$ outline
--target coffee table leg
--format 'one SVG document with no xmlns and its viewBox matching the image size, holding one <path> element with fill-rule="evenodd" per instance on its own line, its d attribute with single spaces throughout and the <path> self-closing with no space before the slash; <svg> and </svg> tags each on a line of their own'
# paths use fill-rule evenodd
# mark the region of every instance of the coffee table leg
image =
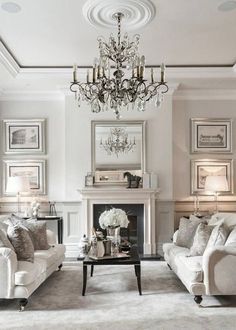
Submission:
<svg viewBox="0 0 236 330">
<path fill-rule="evenodd" d="M 83 265 L 83 283 L 82 296 L 85 296 L 86 287 L 87 279 L 87 265 Z"/>
<path fill-rule="evenodd" d="M 91 265 L 91 272 L 90 276 L 93 277 L 94 265 Z"/>
<path fill-rule="evenodd" d="M 142 295 L 141 284 L 141 267 L 142 266 L 138 265 L 133 266 L 135 267 L 135 274 L 137 278 L 138 289 L 139 291 L 139 295 Z"/>
</svg>

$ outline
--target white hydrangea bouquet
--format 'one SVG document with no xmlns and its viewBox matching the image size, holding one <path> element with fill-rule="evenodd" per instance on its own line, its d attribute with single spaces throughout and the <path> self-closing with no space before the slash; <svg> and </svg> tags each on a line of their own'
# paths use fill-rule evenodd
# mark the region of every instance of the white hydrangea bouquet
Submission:
<svg viewBox="0 0 236 330">
<path fill-rule="evenodd" d="M 104 211 L 100 216 L 99 219 L 99 224 L 102 229 L 121 227 L 127 228 L 129 223 L 128 217 L 127 216 L 124 210 L 120 209 L 112 208 L 112 209 Z"/>
</svg>

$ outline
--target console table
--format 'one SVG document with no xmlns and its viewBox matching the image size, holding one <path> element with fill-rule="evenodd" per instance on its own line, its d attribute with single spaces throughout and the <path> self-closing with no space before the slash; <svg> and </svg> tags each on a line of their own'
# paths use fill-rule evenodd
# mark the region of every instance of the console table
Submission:
<svg viewBox="0 0 236 330">
<path fill-rule="evenodd" d="M 63 243 L 63 217 L 55 216 L 44 216 L 42 217 L 37 217 L 37 220 L 50 221 L 57 221 L 58 240 L 58 243 L 61 244 Z M 25 218 L 23 219 L 29 219 L 27 218 L 29 217 Z"/>
</svg>

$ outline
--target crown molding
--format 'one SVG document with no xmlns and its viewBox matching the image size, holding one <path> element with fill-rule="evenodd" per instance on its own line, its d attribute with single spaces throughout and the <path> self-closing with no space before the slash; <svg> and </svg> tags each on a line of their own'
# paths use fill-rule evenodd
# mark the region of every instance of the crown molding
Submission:
<svg viewBox="0 0 236 330">
<path fill-rule="evenodd" d="M 236 100 L 236 90 L 232 89 L 188 89 L 184 90 L 178 90 L 174 93 L 173 98 L 173 100 Z"/>
<path fill-rule="evenodd" d="M 11 54 L 3 43 L 4 42 L 0 41 L 0 60 L 3 64 L 12 77 L 16 77 L 19 73 L 21 68 L 20 67 L 20 66 Z"/>
<path fill-rule="evenodd" d="M 14 90 L 8 91 L 0 90 L 0 101 L 36 101 L 34 100 L 41 101 L 64 101 L 65 97 L 65 95 L 60 91 L 34 91 Z"/>
</svg>

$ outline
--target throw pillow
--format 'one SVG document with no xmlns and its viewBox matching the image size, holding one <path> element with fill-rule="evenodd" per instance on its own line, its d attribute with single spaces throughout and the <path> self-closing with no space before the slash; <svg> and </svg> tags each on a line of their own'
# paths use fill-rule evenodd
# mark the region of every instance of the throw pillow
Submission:
<svg viewBox="0 0 236 330">
<path fill-rule="evenodd" d="M 4 222 L 5 224 L 13 226 L 21 224 L 23 224 L 24 220 L 24 219 L 14 214 L 11 214 Z"/>
<path fill-rule="evenodd" d="M 0 222 L 0 228 L 5 234 L 6 236 L 7 234 L 7 229 L 8 225 L 6 223 L 2 222 Z"/>
<path fill-rule="evenodd" d="M 47 240 L 46 225 L 46 221 L 28 220 L 26 221 L 24 221 L 23 225 L 28 229 L 32 240 L 34 245 L 34 249 L 37 250 L 48 250 L 50 247 Z"/>
<path fill-rule="evenodd" d="M 14 226 L 9 225 L 7 231 L 8 237 L 10 241 L 13 246 L 17 256 L 18 261 L 28 261 L 33 263 L 34 261 L 34 246 L 27 230 L 18 225 Z"/>
<path fill-rule="evenodd" d="M 197 228 L 194 238 L 192 247 L 191 247 L 189 256 L 202 256 L 205 250 L 213 228 L 212 226 L 209 226 L 203 223 L 200 223 Z"/>
<path fill-rule="evenodd" d="M 225 245 L 224 244 L 227 238 L 229 233 L 229 229 L 222 223 L 213 228 L 212 232 L 207 245 L 207 248 L 221 245 Z"/>
<path fill-rule="evenodd" d="M 3 230 L 0 229 L 0 247 L 6 247 L 11 249 L 14 250 L 14 249 L 8 238 Z"/>
<path fill-rule="evenodd" d="M 236 246 L 236 227 L 234 227 L 232 231 L 230 233 L 225 243 L 225 246 Z"/>
<path fill-rule="evenodd" d="M 200 223 L 204 221 L 203 220 L 194 216 L 189 219 L 182 217 L 180 220 L 179 230 L 178 233 L 177 237 L 176 242 L 175 244 L 182 247 L 191 248 L 191 247 L 193 243 L 193 239 L 197 228 Z"/>
</svg>

